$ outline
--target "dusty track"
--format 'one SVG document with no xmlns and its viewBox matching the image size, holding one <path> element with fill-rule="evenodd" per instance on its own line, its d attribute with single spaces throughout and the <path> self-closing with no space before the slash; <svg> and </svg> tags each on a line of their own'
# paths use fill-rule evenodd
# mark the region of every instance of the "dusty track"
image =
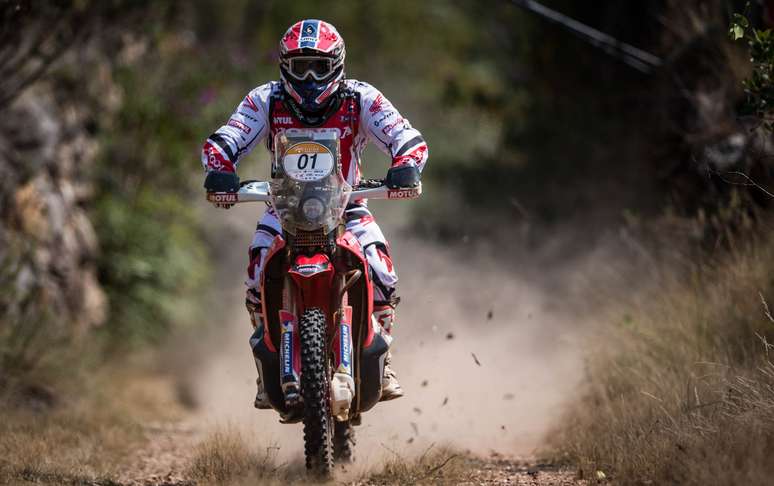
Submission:
<svg viewBox="0 0 774 486">
<path fill-rule="evenodd" d="M 479 484 L 572 484 L 572 474 L 529 465 L 530 459 L 518 463 L 506 458 L 533 457 L 579 377 L 581 366 L 573 329 L 564 324 L 570 320 L 558 312 L 554 301 L 490 259 L 471 251 L 463 261 L 458 250 L 445 250 L 402 235 L 396 226 L 388 223 L 382 225 L 392 243 L 392 249 L 401 279 L 400 292 L 404 302 L 399 308 L 393 359 L 407 397 L 380 405 L 365 415 L 363 425 L 357 429 L 357 462 L 342 479 L 349 481 L 366 476 L 386 460 L 415 458 L 436 443 L 462 451 L 465 456 L 495 457 L 499 460 L 466 459 Z M 259 206 L 232 208 L 214 230 L 224 249 L 214 287 L 211 334 L 194 345 L 182 378 L 191 386 L 198 408 L 184 425 L 162 425 L 149 429 L 150 449 L 153 465 L 152 472 L 131 479 L 136 482 L 184 481 L 181 471 L 191 444 L 212 430 L 232 426 L 254 439 L 255 448 L 275 451 L 278 462 L 290 464 L 299 462 L 302 449 L 300 425 L 280 425 L 275 413 L 252 409 L 255 369 L 247 341 L 251 330 L 244 311 L 242 284 L 246 250 Z M 168 471 L 163 470 L 167 445 L 179 452 L 167 455 Z"/>
</svg>

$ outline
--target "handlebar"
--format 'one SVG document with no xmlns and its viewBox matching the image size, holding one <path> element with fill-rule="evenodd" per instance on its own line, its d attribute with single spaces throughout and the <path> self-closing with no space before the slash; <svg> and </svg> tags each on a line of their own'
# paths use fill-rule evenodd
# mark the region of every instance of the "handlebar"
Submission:
<svg viewBox="0 0 774 486">
<path fill-rule="evenodd" d="M 353 187 L 350 197 L 351 200 L 374 199 L 415 199 L 421 196 L 422 190 L 421 182 L 414 187 L 391 189 L 385 185 L 382 179 L 362 180 L 357 186 Z M 245 181 L 240 184 L 239 190 L 235 192 L 208 192 L 206 197 L 208 201 L 214 204 L 232 204 L 250 202 L 271 202 L 271 189 L 268 181 Z"/>
</svg>

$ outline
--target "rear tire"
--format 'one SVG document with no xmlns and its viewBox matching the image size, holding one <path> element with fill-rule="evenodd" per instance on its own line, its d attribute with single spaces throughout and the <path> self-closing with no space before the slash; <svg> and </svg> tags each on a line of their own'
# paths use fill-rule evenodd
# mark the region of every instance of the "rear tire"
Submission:
<svg viewBox="0 0 774 486">
<path fill-rule="evenodd" d="M 334 428 L 334 434 L 333 441 L 334 451 L 333 455 L 336 462 L 347 463 L 352 463 L 354 460 L 355 433 L 354 428 L 349 420 L 343 422 L 336 422 Z"/>
<path fill-rule="evenodd" d="M 299 322 L 301 349 L 301 392 L 304 402 L 304 433 L 306 464 L 307 470 L 320 477 L 330 477 L 333 467 L 333 419 L 330 413 L 330 382 L 328 360 L 326 349 L 326 317 L 319 308 L 312 308 L 304 311 Z"/>
</svg>

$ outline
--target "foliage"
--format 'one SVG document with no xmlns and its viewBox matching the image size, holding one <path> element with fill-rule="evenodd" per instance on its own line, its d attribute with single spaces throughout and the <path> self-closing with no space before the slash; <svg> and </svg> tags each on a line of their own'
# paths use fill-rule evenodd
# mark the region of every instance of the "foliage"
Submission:
<svg viewBox="0 0 774 486">
<path fill-rule="evenodd" d="M 749 47 L 750 61 L 752 65 L 752 71 L 749 77 L 743 81 L 746 95 L 746 102 L 744 108 L 745 113 L 759 117 L 766 128 L 774 132 L 774 32 L 770 29 L 765 30 L 754 28 L 746 16 L 741 14 L 734 14 L 729 33 L 730 37 L 735 41 L 744 40 Z"/>
<path fill-rule="evenodd" d="M 153 42 L 151 54 L 141 57 L 140 63 L 154 67 L 143 71 L 135 65 L 118 67 L 115 78 L 124 92 L 123 107 L 103 135 L 102 155 L 97 177 L 99 190 L 93 214 L 101 246 L 100 279 L 108 294 L 112 312 L 105 333 L 123 342 L 157 340 L 164 336 L 173 324 L 196 322 L 197 298 L 210 268 L 209 259 L 203 237 L 203 224 L 194 208 L 192 178 L 197 172 L 197 124 L 200 114 L 196 108 L 196 80 L 177 75 L 180 66 L 176 59 L 181 46 L 169 45 L 180 41 L 173 34 L 162 34 Z M 168 51 L 156 51 L 160 45 L 167 46 Z"/>
</svg>

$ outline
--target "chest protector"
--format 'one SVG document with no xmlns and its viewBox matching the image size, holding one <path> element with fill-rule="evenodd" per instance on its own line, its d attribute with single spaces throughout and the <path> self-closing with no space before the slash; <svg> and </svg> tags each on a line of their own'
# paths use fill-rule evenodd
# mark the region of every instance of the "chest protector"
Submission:
<svg viewBox="0 0 774 486">
<path fill-rule="evenodd" d="M 358 93 L 344 88 L 337 101 L 338 107 L 333 109 L 331 113 L 324 117 L 321 123 L 314 125 L 303 123 L 288 104 L 283 92 L 276 92 L 271 94 L 269 115 L 270 135 L 267 139 L 267 146 L 270 151 L 274 152 L 273 141 L 276 135 L 287 129 L 296 128 L 335 128 L 339 130 L 342 173 L 348 183 L 354 185 L 360 178 L 359 156 L 355 141 L 359 130 L 360 106 Z"/>
</svg>

